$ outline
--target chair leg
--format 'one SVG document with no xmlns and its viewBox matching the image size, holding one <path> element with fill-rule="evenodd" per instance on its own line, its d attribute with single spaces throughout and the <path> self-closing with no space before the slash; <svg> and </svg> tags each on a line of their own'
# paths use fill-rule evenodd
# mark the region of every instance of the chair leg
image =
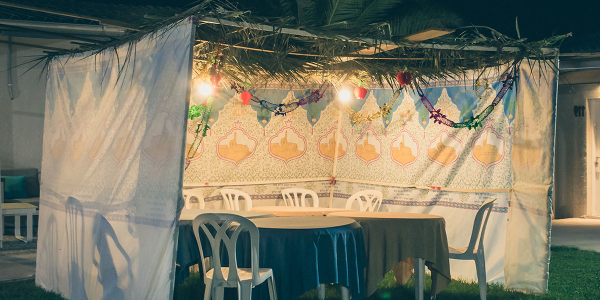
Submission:
<svg viewBox="0 0 600 300">
<path fill-rule="evenodd" d="M 273 276 L 272 276 L 268 278 L 267 281 L 268 286 L 270 295 L 270 300 L 277 300 L 277 292 Z"/>
<path fill-rule="evenodd" d="M 224 287 L 214 287 L 212 291 L 213 297 L 213 299 L 218 300 L 224 300 Z"/>
<path fill-rule="evenodd" d="M 484 255 L 478 255 L 475 261 L 476 265 L 477 274 L 478 278 L 478 282 L 480 294 L 480 299 L 482 300 L 486 300 L 487 289 L 486 270 L 485 263 L 485 259 Z"/>
<path fill-rule="evenodd" d="M 251 300 L 252 296 L 252 281 L 248 280 L 249 281 L 244 281 L 239 283 L 238 286 L 238 300 Z"/>
<path fill-rule="evenodd" d="M 212 284 L 212 280 L 208 280 L 208 278 L 205 282 L 205 287 L 204 300 L 210 300 L 211 292 L 212 288 L 213 290 Z"/>
<path fill-rule="evenodd" d="M 325 284 L 320 284 L 318 287 L 318 299 L 320 300 L 324 300 L 325 298 L 325 290 L 326 292 Z"/>
<path fill-rule="evenodd" d="M 341 299 L 344 300 L 350 300 L 350 292 L 349 288 L 342 286 L 341 287 Z"/>
</svg>

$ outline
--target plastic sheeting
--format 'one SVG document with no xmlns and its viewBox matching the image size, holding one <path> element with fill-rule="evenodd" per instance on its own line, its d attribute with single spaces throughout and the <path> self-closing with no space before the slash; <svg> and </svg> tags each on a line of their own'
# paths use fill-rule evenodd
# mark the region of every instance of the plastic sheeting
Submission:
<svg viewBox="0 0 600 300">
<path fill-rule="evenodd" d="M 168 299 L 172 296 L 174 273 L 174 257 L 177 217 L 182 204 L 181 193 L 183 167 L 184 135 L 191 78 L 191 47 L 194 25 L 188 21 L 182 21 L 132 44 L 118 48 L 118 54 L 110 50 L 91 56 L 63 57 L 52 62 L 48 74 L 43 154 L 36 278 L 36 284 L 71 299 Z"/>
</svg>

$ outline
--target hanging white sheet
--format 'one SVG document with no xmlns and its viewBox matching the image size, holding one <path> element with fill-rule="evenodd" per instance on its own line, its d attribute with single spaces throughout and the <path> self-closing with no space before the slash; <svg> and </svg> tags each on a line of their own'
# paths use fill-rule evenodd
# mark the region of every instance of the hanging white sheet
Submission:
<svg viewBox="0 0 600 300">
<path fill-rule="evenodd" d="M 173 289 L 174 250 L 178 212 L 182 204 L 181 193 L 183 167 L 184 135 L 191 76 L 191 47 L 194 25 L 187 19 L 130 44 L 119 47 L 117 51 L 107 50 L 97 55 L 85 54 L 72 57 L 61 57 L 51 63 L 48 73 L 42 170 L 36 277 L 36 284 L 70 299 L 170 299 Z"/>
</svg>

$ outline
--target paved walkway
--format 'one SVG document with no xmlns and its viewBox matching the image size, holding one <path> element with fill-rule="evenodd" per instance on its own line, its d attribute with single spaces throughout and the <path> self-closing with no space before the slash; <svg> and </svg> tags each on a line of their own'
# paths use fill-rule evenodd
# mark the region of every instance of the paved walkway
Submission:
<svg viewBox="0 0 600 300">
<path fill-rule="evenodd" d="M 36 264 L 36 249 L 28 249 L 26 250 L 18 250 L 0 251 L 0 281 L 6 281 L 18 279 L 24 279 L 33 278 L 35 274 Z"/>
<path fill-rule="evenodd" d="M 552 220 L 551 243 L 552 246 L 566 246 L 575 247 L 586 250 L 592 250 L 600 252 L 600 219 L 590 219 L 573 218 L 569 219 Z"/>
</svg>

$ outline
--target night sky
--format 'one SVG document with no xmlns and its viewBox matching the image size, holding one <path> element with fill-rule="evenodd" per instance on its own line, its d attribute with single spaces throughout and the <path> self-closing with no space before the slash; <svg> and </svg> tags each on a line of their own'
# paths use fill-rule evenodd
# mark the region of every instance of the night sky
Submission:
<svg viewBox="0 0 600 300">
<path fill-rule="evenodd" d="M 440 6 L 455 12 L 461 16 L 465 25 L 481 25 L 491 27 L 510 37 L 517 38 L 515 26 L 515 20 L 517 16 L 521 37 L 526 37 L 530 41 L 542 39 L 550 36 L 572 32 L 575 37 L 571 38 L 578 42 L 593 37 L 600 40 L 600 0 L 570 0 L 566 1 L 548 0 L 502 0 L 498 1 L 468 0 L 405 0 L 409 3 L 413 1 L 423 1 L 438 2 Z M 83 1 L 121 4 L 188 7 L 198 2 L 189 0 L 78 0 Z M 600 44 L 600 42 L 590 41 L 594 43 Z"/>
</svg>

